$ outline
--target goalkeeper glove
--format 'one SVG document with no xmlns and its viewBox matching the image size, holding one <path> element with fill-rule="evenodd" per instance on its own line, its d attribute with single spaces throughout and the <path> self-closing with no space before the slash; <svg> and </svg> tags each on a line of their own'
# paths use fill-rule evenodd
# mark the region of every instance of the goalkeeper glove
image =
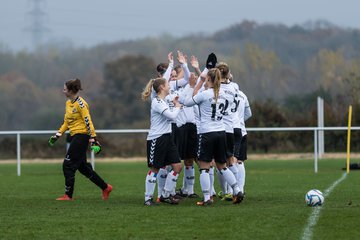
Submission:
<svg viewBox="0 0 360 240">
<path fill-rule="evenodd" d="M 95 139 L 97 138 L 91 138 L 90 140 L 91 142 L 91 146 L 90 148 L 93 152 L 94 151 L 95 154 L 99 154 L 101 151 L 101 145 L 98 140 Z"/>
<path fill-rule="evenodd" d="M 55 143 L 58 139 L 59 138 L 63 135 L 60 133 L 56 133 L 55 135 L 51 136 L 49 140 L 48 139 L 48 143 L 50 146 L 54 146 Z"/>
<path fill-rule="evenodd" d="M 206 68 L 209 69 L 213 68 L 215 67 L 217 62 L 217 58 L 215 54 L 213 53 L 209 54 L 209 55 L 206 62 Z"/>
</svg>

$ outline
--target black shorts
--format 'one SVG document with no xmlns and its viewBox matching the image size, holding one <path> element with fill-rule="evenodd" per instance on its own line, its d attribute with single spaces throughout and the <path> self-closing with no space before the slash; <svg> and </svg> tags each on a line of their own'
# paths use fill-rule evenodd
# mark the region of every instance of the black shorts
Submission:
<svg viewBox="0 0 360 240">
<path fill-rule="evenodd" d="M 226 143 L 227 141 L 226 150 L 226 157 L 229 158 L 234 156 L 234 134 L 232 133 L 226 133 Z"/>
<path fill-rule="evenodd" d="M 179 154 L 181 159 L 189 159 L 194 158 L 196 157 L 197 145 L 197 132 L 196 125 L 192 123 L 186 123 L 186 124 L 178 128 L 177 135 L 177 146 Z"/>
<path fill-rule="evenodd" d="M 209 162 L 211 162 L 213 158 L 214 160 L 215 158 L 215 162 L 220 163 L 226 163 L 226 145 L 227 147 L 226 139 L 226 135 L 225 131 L 220 131 L 218 132 L 212 132 L 201 134 L 199 136 L 199 155 L 198 157 L 200 161 Z"/>
<path fill-rule="evenodd" d="M 234 156 L 239 160 L 243 161 L 247 160 L 247 135 L 244 135 L 241 139 L 240 144 L 237 146 L 236 142 L 235 145 L 235 149 Z"/>
<path fill-rule="evenodd" d="M 168 165 L 175 163 L 179 163 L 180 161 L 179 155 L 176 146 L 173 141 L 172 138 L 172 134 L 168 133 L 169 134 L 164 134 L 156 139 L 150 140 L 147 141 L 147 157 L 148 167 L 153 167 L 159 169 Z"/>
<path fill-rule="evenodd" d="M 176 124 L 177 123 L 171 123 L 171 127 L 172 133 L 171 131 L 172 140 L 175 144 L 176 146 L 177 144 L 178 128 Z"/>
<path fill-rule="evenodd" d="M 241 143 L 242 136 L 242 132 L 240 128 L 234 128 L 234 155 L 237 159 L 239 158 Z"/>
</svg>

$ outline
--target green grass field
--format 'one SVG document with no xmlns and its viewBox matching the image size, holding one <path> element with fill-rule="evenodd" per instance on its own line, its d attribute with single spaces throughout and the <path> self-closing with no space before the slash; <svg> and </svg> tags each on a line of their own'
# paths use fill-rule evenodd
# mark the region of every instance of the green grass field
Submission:
<svg viewBox="0 0 360 240">
<path fill-rule="evenodd" d="M 341 169 L 344 165 L 344 160 L 331 160 L 321 159 L 319 163 L 319 171 L 316 175 L 313 170 L 313 161 L 305 160 L 278 161 L 274 160 L 256 160 L 247 162 L 246 199 L 239 205 L 234 205 L 230 202 L 224 202 L 217 199 L 214 205 L 206 207 L 195 206 L 196 199 L 184 199 L 178 206 L 162 205 L 154 207 L 145 207 L 143 203 L 144 181 L 147 170 L 145 163 L 102 163 L 99 159 L 96 164 L 96 171 L 113 185 L 114 189 L 108 201 L 101 201 L 101 191 L 89 181 L 81 175 L 77 174 L 74 197 L 76 201 L 68 202 L 61 202 L 53 200 L 63 194 L 64 182 L 60 164 L 22 164 L 22 177 L 16 176 L 16 164 L 0 164 L 1 187 L 0 206 L 0 239 L 301 239 L 313 209 L 304 205 L 304 194 L 313 187 L 323 191 L 329 187 L 345 173 Z M 325 200 L 325 204 L 321 209 L 318 221 L 313 230 L 313 239 L 357 239 L 360 226 L 360 171 L 352 171 L 331 193 Z M 200 195 L 200 190 L 197 171 L 196 188 Z M 218 192 L 217 178 L 215 187 Z"/>
</svg>

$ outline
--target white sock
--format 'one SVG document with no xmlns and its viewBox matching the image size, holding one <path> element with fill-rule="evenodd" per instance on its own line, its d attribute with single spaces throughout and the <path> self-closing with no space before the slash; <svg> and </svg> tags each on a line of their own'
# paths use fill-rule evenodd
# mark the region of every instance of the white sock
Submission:
<svg viewBox="0 0 360 240">
<path fill-rule="evenodd" d="M 153 196 L 156 184 L 157 178 L 157 174 L 154 172 L 153 172 L 150 170 L 147 175 L 146 177 L 145 184 L 145 201 L 146 201 L 153 198 Z"/>
<path fill-rule="evenodd" d="M 175 192 L 176 185 L 179 174 L 172 170 L 167 176 L 164 189 L 163 188 L 162 196 L 166 198 L 170 196 L 171 193 L 172 195 L 174 191 Z"/>
<path fill-rule="evenodd" d="M 222 194 L 226 194 L 227 192 L 227 188 L 226 184 L 227 184 L 224 178 L 218 169 L 216 169 L 217 173 L 217 175 L 219 183 L 222 193 Z"/>
<path fill-rule="evenodd" d="M 239 184 L 239 178 L 238 167 L 235 165 L 238 163 L 231 165 L 228 167 L 229 169 L 234 175 L 236 179 L 238 186 Z"/>
<path fill-rule="evenodd" d="M 200 172 L 200 183 L 203 195 L 204 195 L 204 202 L 210 200 L 210 179 L 209 170 L 207 169 L 201 169 Z"/>
<path fill-rule="evenodd" d="M 193 194 L 194 192 L 195 174 L 194 166 L 186 166 L 184 172 L 185 184 L 186 188 L 184 189 L 186 194 Z"/>
<path fill-rule="evenodd" d="M 233 195 L 233 190 L 231 186 L 227 183 L 226 184 L 227 189 L 226 194 L 230 194 Z"/>
<path fill-rule="evenodd" d="M 165 183 L 168 173 L 166 169 L 164 168 L 160 168 L 158 174 L 157 173 L 158 189 L 158 197 L 160 197 L 165 185 Z"/>
<path fill-rule="evenodd" d="M 182 193 L 187 193 L 187 189 L 186 176 L 186 170 L 187 166 L 184 165 L 183 169 L 184 175 L 182 181 L 182 185 L 181 189 Z"/>
<path fill-rule="evenodd" d="M 226 182 L 230 185 L 233 190 L 233 194 L 236 195 L 240 190 L 235 177 L 233 173 L 227 168 L 223 168 L 225 169 L 221 169 L 220 172 L 224 178 Z"/>
<path fill-rule="evenodd" d="M 167 165 L 165 169 L 167 170 L 168 176 L 172 170 L 172 166 L 171 165 Z M 174 188 L 170 191 L 170 195 L 174 196 L 176 193 L 176 182 Z"/>
<path fill-rule="evenodd" d="M 238 164 L 239 180 L 239 184 L 240 192 L 241 190 L 244 194 L 245 177 L 246 175 L 244 163 L 240 164 Z"/>
<path fill-rule="evenodd" d="M 214 167 L 210 167 L 209 171 L 210 181 L 210 196 L 214 195 L 214 192 L 216 195 L 214 188 Z"/>
</svg>

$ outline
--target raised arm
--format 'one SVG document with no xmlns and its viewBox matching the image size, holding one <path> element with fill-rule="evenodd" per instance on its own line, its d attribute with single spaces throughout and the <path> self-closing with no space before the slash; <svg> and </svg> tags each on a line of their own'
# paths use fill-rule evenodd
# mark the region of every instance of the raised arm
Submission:
<svg viewBox="0 0 360 240">
<path fill-rule="evenodd" d="M 162 77 L 167 80 L 169 81 L 170 79 L 171 73 L 173 69 L 174 65 L 173 53 L 171 51 L 168 55 L 168 58 L 169 64 L 167 69 Z"/>
<path fill-rule="evenodd" d="M 182 52 L 178 50 L 177 53 L 178 53 L 178 57 L 177 58 L 184 72 L 184 78 L 187 82 L 188 81 L 190 76 L 190 72 L 187 64 L 187 59 L 186 54 L 185 56 Z"/>
<path fill-rule="evenodd" d="M 190 59 L 191 66 L 193 67 L 196 73 L 196 74 L 200 76 L 201 75 L 201 71 L 199 65 L 198 59 L 197 59 L 193 54 Z"/>
</svg>

